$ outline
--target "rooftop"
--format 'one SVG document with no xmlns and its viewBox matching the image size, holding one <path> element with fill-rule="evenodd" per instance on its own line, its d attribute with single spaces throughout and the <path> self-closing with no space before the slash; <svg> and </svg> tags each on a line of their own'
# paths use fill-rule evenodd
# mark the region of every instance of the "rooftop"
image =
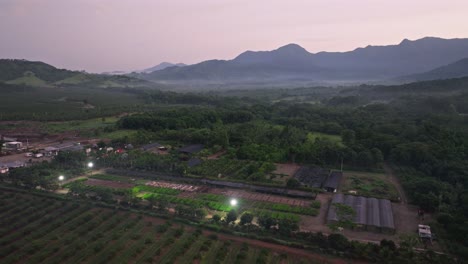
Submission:
<svg viewBox="0 0 468 264">
<path fill-rule="evenodd" d="M 323 186 L 325 188 L 330 188 L 337 189 L 342 178 L 343 174 L 342 172 L 334 171 L 329 175 Z"/>
<path fill-rule="evenodd" d="M 183 147 L 178 150 L 179 152 L 184 153 L 191 154 L 199 152 L 204 149 L 204 145 L 200 144 L 193 144 L 195 145 L 191 145 L 185 146 Z"/>
<path fill-rule="evenodd" d="M 348 195 L 340 194 L 334 194 L 328 213 L 327 218 L 328 221 L 337 221 L 339 220 L 334 206 L 331 204 L 337 203 L 344 204 L 349 206 L 353 208 L 356 214 L 353 220 L 354 223 L 362 225 L 380 227 L 392 229 L 395 229 L 393 214 L 390 200 L 382 199 L 370 198 L 359 196 Z"/>
</svg>

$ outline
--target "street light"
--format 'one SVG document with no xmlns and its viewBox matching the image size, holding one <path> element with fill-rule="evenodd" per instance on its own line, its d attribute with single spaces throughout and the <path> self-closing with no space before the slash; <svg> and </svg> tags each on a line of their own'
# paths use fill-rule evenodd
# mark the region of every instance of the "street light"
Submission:
<svg viewBox="0 0 468 264">
<path fill-rule="evenodd" d="M 237 204 L 238 203 L 236 199 L 231 199 L 230 202 L 231 206 L 236 206 Z"/>
<path fill-rule="evenodd" d="M 89 162 L 87 166 L 88 166 L 88 168 L 92 169 L 94 165 L 93 162 Z"/>
<path fill-rule="evenodd" d="M 61 175 L 58 177 L 59 183 L 59 187 L 63 186 L 62 185 L 62 183 L 65 178 L 63 175 Z"/>
</svg>

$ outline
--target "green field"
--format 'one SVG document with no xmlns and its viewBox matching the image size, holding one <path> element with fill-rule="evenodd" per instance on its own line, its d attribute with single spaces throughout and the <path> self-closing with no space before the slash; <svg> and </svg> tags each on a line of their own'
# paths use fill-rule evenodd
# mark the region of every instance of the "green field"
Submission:
<svg viewBox="0 0 468 264">
<path fill-rule="evenodd" d="M 105 118 L 97 118 L 85 120 L 68 121 L 62 122 L 53 122 L 43 123 L 42 128 L 45 131 L 49 133 L 59 133 L 74 130 L 87 130 L 91 129 L 102 128 L 114 125 L 117 122 L 118 118 L 114 117 L 107 117 Z"/>
<path fill-rule="evenodd" d="M 138 109 L 137 105 L 143 102 L 138 96 L 133 94 L 115 91 L 108 91 L 104 89 L 91 89 L 87 88 L 73 89 L 69 88 L 25 87 L 17 87 L 16 91 L 4 92 L 0 97 L 0 119 L 7 120 L 17 120 L 21 119 L 32 120 L 78 120 L 89 119 L 96 116 L 109 116 L 127 111 L 127 109 Z M 92 108 L 85 108 L 85 102 L 94 107 Z"/>
<path fill-rule="evenodd" d="M 26 194 L 1 191 L 0 196 L 2 203 L 0 207 L 0 217 L 2 221 L 0 228 L 0 261 L 7 264 L 12 263 L 309 263 L 313 260 L 272 250 L 268 248 L 261 248 L 252 244 L 243 244 L 239 242 L 233 242 L 226 238 L 220 239 L 217 235 L 181 225 L 175 225 L 158 218 L 144 216 L 132 213 L 101 208 L 67 201 L 63 201 Z"/>
<path fill-rule="evenodd" d="M 355 194 L 362 196 L 378 198 L 383 199 L 388 199 L 394 201 L 398 201 L 398 193 L 394 185 L 388 180 L 386 175 L 381 173 L 357 172 L 352 171 L 348 171 L 344 173 L 345 180 L 343 185 L 341 189 L 343 193 L 347 193 L 354 190 L 358 193 Z"/>
</svg>

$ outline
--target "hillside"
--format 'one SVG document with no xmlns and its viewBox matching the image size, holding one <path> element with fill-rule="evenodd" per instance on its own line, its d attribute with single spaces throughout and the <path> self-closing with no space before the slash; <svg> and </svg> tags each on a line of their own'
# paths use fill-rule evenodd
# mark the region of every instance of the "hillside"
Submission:
<svg viewBox="0 0 468 264">
<path fill-rule="evenodd" d="M 399 78 L 399 80 L 406 81 L 415 81 L 430 80 L 445 79 L 458 78 L 468 76 L 468 58 L 466 58 L 441 67 L 439 67 L 430 71 L 425 72 L 417 74 L 410 75 Z"/>
<path fill-rule="evenodd" d="M 181 67 L 172 67 L 147 74 L 141 74 L 137 77 L 149 80 L 173 83 L 182 82 L 209 82 L 224 84 L 236 82 L 240 83 L 255 80 L 255 81 L 272 83 L 297 81 L 306 83 L 319 81 L 340 83 L 351 82 L 382 81 L 400 76 L 428 71 L 468 56 L 468 39 L 445 39 L 429 37 L 413 41 L 405 40 L 396 45 L 380 46 L 368 46 L 364 48 L 360 48 L 347 52 L 321 52 L 314 54 L 309 52 L 297 44 L 290 44 L 271 51 L 247 51 L 231 60 L 211 60 L 192 65 Z"/>
<path fill-rule="evenodd" d="M 186 66 L 186 64 L 180 63 L 176 63 L 176 64 L 168 62 L 163 62 L 155 66 L 145 69 L 139 72 L 142 73 L 150 73 L 156 71 L 162 70 L 171 67 L 181 67 Z"/>
<path fill-rule="evenodd" d="M 64 69 L 59 69 L 43 62 L 36 62 L 24 60 L 20 60 L 0 59 L 0 82 L 11 84 L 24 85 L 36 87 L 69 87 L 76 86 L 92 88 L 139 88 L 156 86 L 156 84 L 142 80 L 127 76 L 119 75 L 113 75 L 91 74 L 84 72 L 72 71 Z"/>
<path fill-rule="evenodd" d="M 0 59 L 0 81 L 9 81 L 24 77 L 25 74 L 32 73 L 38 78 L 47 82 L 53 82 L 68 78 L 78 73 L 78 72 L 63 69 L 59 69 L 48 64 L 41 62 L 37 62 L 24 60 L 20 60 Z"/>
</svg>

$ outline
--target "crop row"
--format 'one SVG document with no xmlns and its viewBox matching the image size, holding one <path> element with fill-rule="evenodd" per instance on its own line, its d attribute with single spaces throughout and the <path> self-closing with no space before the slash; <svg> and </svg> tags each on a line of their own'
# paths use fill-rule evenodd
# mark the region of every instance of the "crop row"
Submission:
<svg viewBox="0 0 468 264">
<path fill-rule="evenodd" d="M 260 209 L 253 209 L 254 213 L 262 217 L 269 217 L 274 219 L 278 219 L 283 220 L 281 219 L 290 220 L 295 222 L 299 222 L 300 220 L 300 216 L 296 214 L 287 213 L 281 212 L 277 212 Z"/>
<path fill-rule="evenodd" d="M 169 223 L 155 225 L 159 220 L 128 212 L 124 212 L 84 205 L 68 201 L 59 201 L 46 198 L 39 198 L 24 193 L 13 198 L 0 193 L 0 198 L 4 198 L 0 208 L 8 210 L 0 213 L 2 221 L 7 220 L 11 224 L 0 233 L 0 259 L 2 263 L 68 263 L 72 264 L 85 263 L 233 263 L 263 263 L 262 258 L 266 260 L 272 260 L 272 255 L 267 251 L 254 247 L 241 246 L 240 243 L 233 243 L 219 240 L 215 234 L 203 235 L 202 230 L 186 229 L 182 226 L 175 226 Z M 186 202 L 191 199 L 159 194 L 151 194 Z M 285 262 L 294 263 L 301 260 L 296 256 L 292 257 L 286 256 Z M 21 208 L 9 217 L 5 212 L 13 212 L 15 208 L 11 205 Z M 205 203 L 210 201 L 197 201 Z"/>
<path fill-rule="evenodd" d="M 201 207 L 205 206 L 213 210 L 221 211 L 226 212 L 231 211 L 232 207 L 224 203 L 211 201 L 202 200 L 189 198 L 183 198 L 170 195 L 166 195 L 153 193 L 147 193 L 142 196 L 142 198 L 147 200 L 153 197 L 157 200 L 162 199 L 164 199 L 173 204 L 178 204 L 190 206 L 195 207 Z"/>
<path fill-rule="evenodd" d="M 293 206 L 289 205 L 276 203 L 262 202 L 255 202 L 252 206 L 255 208 L 265 209 L 282 212 L 299 214 L 302 215 L 306 215 L 317 216 L 319 212 L 318 209 L 310 207 L 297 206 Z"/>
</svg>

